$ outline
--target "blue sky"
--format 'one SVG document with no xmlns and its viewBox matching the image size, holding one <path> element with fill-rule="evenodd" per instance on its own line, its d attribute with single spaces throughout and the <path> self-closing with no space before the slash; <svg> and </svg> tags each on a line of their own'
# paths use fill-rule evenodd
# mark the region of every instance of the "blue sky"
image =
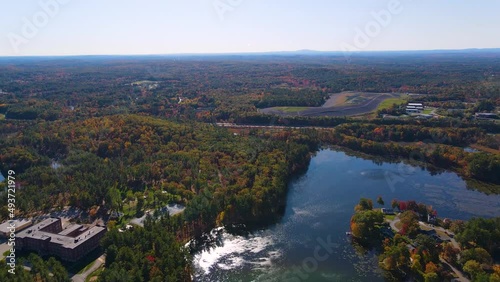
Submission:
<svg viewBox="0 0 500 282">
<path fill-rule="evenodd" d="M 361 51 L 382 50 L 416 50 L 482 48 L 500 48 L 500 1 L 444 0 L 286 0 L 149 0 L 145 1 L 121 0 L 0 0 L 0 56 L 29 55 L 135 54 L 210 53 L 281 51 L 308 49 L 335 51 L 348 49 Z M 386 16 L 378 20 L 373 13 Z M 397 5 L 397 9 L 389 9 L 389 5 Z M 44 8 L 42 3 L 49 3 L 48 8 Z"/>
</svg>

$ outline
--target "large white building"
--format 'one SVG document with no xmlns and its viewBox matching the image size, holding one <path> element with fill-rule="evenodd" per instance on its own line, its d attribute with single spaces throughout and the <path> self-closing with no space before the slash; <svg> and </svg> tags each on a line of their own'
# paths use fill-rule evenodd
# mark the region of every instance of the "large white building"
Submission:
<svg viewBox="0 0 500 282">
<path fill-rule="evenodd" d="M 422 103 L 408 103 L 408 105 L 406 107 L 406 113 L 410 113 L 408 114 L 415 113 L 419 113 L 423 112 L 424 108 Z"/>
</svg>

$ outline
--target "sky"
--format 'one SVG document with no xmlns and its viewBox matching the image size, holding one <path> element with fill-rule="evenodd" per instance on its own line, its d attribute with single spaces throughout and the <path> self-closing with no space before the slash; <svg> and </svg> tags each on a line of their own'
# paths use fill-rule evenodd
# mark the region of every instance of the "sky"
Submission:
<svg viewBox="0 0 500 282">
<path fill-rule="evenodd" d="M 0 0 L 0 56 L 66 55 L 147 54 L 267 52 L 300 50 L 337 51 L 422 50 L 484 48 L 500 48 L 500 1 L 492 0 L 274 0 L 41 0 Z"/>
</svg>

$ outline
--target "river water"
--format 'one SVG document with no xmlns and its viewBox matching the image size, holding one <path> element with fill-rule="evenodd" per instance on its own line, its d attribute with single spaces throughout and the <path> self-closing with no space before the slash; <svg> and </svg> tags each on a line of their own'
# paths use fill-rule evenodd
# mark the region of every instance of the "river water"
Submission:
<svg viewBox="0 0 500 282">
<path fill-rule="evenodd" d="M 448 172 L 433 175 L 426 170 L 404 164 L 378 163 L 331 150 L 321 150 L 313 157 L 307 172 L 290 183 L 285 214 L 281 221 L 270 228 L 242 235 L 233 235 L 220 228 L 211 232 L 211 237 L 216 239 L 212 246 L 195 254 L 193 264 L 195 271 L 195 281 L 347 281 L 384 281 L 374 254 L 363 254 L 356 251 L 345 234 L 349 229 L 349 220 L 353 213 L 353 207 L 361 197 L 372 198 L 374 202 L 379 195 L 385 200 L 385 206 L 389 208 L 391 199 L 413 200 L 431 205 L 438 211 L 438 216 L 456 219 L 468 219 L 474 216 L 491 217 L 500 215 L 500 196 L 496 195 L 490 196 L 467 189 L 465 182 L 454 173 Z"/>
</svg>

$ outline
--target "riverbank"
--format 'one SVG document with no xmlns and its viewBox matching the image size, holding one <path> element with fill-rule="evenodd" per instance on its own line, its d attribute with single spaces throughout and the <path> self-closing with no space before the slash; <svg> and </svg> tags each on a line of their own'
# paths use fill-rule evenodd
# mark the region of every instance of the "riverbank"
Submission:
<svg viewBox="0 0 500 282">
<path fill-rule="evenodd" d="M 281 281 L 297 278 L 303 281 L 323 282 L 330 281 L 384 281 L 384 275 L 379 267 L 377 258 L 374 252 L 361 253 L 350 244 L 345 232 L 349 230 L 349 221 L 352 214 L 352 208 L 359 200 L 360 195 L 372 198 L 380 196 L 387 200 L 394 199 L 414 199 L 419 202 L 425 202 L 439 210 L 440 216 L 461 219 L 500 216 L 500 196 L 489 196 L 476 191 L 468 190 L 464 181 L 454 173 L 446 172 L 436 174 L 405 164 L 376 162 L 349 155 L 344 152 L 327 149 L 318 151 L 312 158 L 306 173 L 289 182 L 285 212 L 281 220 L 270 226 L 250 232 L 232 233 L 220 228 L 217 236 L 212 236 L 208 245 L 193 254 L 193 266 L 195 281 Z M 405 175 L 404 181 L 396 183 L 391 187 L 385 177 L 386 173 L 393 174 L 401 171 L 412 172 Z M 319 252 L 326 258 L 313 264 L 315 248 L 321 248 L 326 244 L 330 252 Z"/>
</svg>

